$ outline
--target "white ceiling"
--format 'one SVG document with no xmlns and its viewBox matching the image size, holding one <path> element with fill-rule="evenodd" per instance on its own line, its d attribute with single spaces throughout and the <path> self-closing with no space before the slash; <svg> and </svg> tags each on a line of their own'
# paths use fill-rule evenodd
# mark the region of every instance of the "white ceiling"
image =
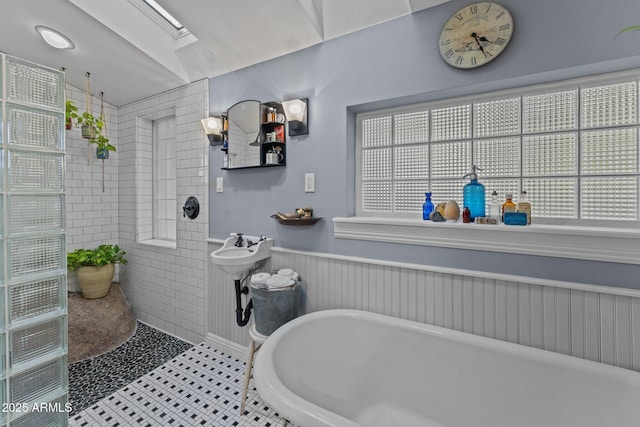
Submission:
<svg viewBox="0 0 640 427">
<path fill-rule="evenodd" d="M 302 49 L 345 34 L 449 1 L 445 0 L 231 0 L 224 1 L 200 0 L 156 0 L 190 31 L 189 35 L 176 39 L 158 25 L 135 4 L 142 0 L 14 0 L 4 1 L 0 8 L 0 51 L 57 69 L 65 66 L 68 83 L 80 88 L 85 88 L 85 72 L 91 72 L 91 90 L 95 94 L 103 91 L 106 102 L 119 106 L 207 77 L 213 77 Z M 58 50 L 46 45 L 34 29 L 37 24 L 58 30 L 74 41 L 76 48 L 72 50 Z"/>
</svg>

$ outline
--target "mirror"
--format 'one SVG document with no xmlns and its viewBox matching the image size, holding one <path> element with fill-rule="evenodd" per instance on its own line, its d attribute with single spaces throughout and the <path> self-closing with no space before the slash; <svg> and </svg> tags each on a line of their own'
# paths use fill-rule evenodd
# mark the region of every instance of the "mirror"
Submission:
<svg viewBox="0 0 640 427">
<path fill-rule="evenodd" d="M 248 100 L 239 102 L 228 109 L 227 115 L 228 123 L 228 168 L 238 168 L 245 167 L 260 166 L 261 162 L 260 140 L 261 130 L 261 102 L 253 100 Z"/>
</svg>

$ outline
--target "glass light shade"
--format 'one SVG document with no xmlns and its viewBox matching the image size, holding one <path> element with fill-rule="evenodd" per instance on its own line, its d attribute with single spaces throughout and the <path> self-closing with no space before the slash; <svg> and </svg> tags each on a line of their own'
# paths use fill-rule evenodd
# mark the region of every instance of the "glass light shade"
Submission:
<svg viewBox="0 0 640 427">
<path fill-rule="evenodd" d="M 282 103 L 286 117 L 287 117 L 287 121 L 294 121 L 303 122 L 305 114 L 306 108 L 306 102 L 299 99 L 294 99 L 296 100 L 285 101 Z"/>
<path fill-rule="evenodd" d="M 206 134 L 209 135 L 213 134 L 214 135 L 220 135 L 221 130 L 222 126 L 221 119 L 218 117 L 209 117 L 201 120 L 201 121 Z"/>
<path fill-rule="evenodd" d="M 74 43 L 67 37 L 57 31 L 47 27 L 39 25 L 35 27 L 36 30 L 44 40 L 46 43 L 55 48 L 62 49 L 74 49 L 75 47 Z"/>
</svg>

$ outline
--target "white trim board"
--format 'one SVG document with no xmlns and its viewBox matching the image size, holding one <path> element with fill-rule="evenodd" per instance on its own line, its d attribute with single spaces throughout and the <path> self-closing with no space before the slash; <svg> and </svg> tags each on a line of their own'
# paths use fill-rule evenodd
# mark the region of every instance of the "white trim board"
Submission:
<svg viewBox="0 0 640 427">
<path fill-rule="evenodd" d="M 235 358 L 239 360 L 246 360 L 248 356 L 248 349 L 247 347 L 209 332 L 205 335 L 205 342 L 211 347 L 225 354 Z"/>
<path fill-rule="evenodd" d="M 334 217 L 333 221 L 334 225 L 334 237 L 339 238 L 465 249 L 554 257 L 635 264 L 640 264 L 640 230 L 588 227 L 542 225 L 516 226 L 451 223 L 435 223 L 410 219 L 374 217 Z"/>
</svg>

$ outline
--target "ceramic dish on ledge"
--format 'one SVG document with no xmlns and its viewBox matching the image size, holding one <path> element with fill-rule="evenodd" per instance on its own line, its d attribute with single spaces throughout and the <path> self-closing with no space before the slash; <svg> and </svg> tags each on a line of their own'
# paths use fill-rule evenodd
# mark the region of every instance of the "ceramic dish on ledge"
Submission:
<svg viewBox="0 0 640 427">
<path fill-rule="evenodd" d="M 319 217 L 311 217 L 309 218 L 289 215 L 277 213 L 270 216 L 277 220 L 280 224 L 287 225 L 299 226 L 308 225 L 312 225 L 323 218 Z"/>
</svg>

